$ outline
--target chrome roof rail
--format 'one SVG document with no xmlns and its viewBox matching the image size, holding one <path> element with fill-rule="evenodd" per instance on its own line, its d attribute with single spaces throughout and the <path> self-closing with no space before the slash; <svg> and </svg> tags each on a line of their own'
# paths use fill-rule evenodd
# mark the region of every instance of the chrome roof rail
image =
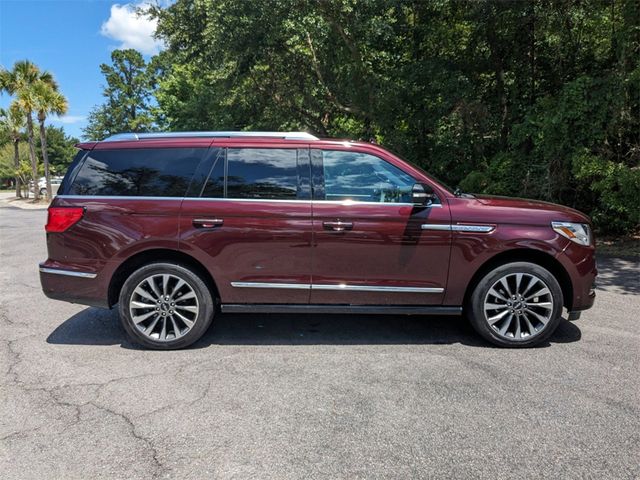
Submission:
<svg viewBox="0 0 640 480">
<path fill-rule="evenodd" d="M 103 140 L 105 142 L 169 138 L 188 138 L 190 137 L 219 138 L 266 137 L 271 138 L 279 138 L 287 140 L 318 140 L 318 137 L 306 132 L 268 132 L 246 131 L 190 131 L 188 132 L 174 132 L 124 133 L 115 134 Z"/>
</svg>

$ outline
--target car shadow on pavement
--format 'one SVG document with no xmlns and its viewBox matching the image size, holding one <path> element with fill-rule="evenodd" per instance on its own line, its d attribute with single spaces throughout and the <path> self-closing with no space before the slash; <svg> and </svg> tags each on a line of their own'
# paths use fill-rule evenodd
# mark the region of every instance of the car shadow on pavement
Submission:
<svg viewBox="0 0 640 480">
<path fill-rule="evenodd" d="M 490 344 L 479 337 L 463 317 L 364 315 L 349 315 L 237 314 L 218 314 L 208 332 L 190 348 L 203 348 L 213 345 L 343 345 L 462 344 L 475 347 L 492 348 Z M 68 319 L 53 331 L 47 339 L 47 343 L 62 345 L 119 345 L 128 349 L 143 348 L 128 340 L 118 318 L 117 310 L 107 310 L 95 308 L 87 308 Z M 580 340 L 581 332 L 578 326 L 563 319 L 553 336 L 540 347 L 545 347 L 555 343 L 568 343 Z"/>
</svg>

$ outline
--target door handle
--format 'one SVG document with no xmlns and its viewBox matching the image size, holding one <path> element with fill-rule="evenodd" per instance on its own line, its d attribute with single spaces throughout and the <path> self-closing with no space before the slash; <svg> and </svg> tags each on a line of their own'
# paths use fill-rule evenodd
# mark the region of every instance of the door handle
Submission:
<svg viewBox="0 0 640 480">
<path fill-rule="evenodd" d="M 331 230 L 337 232 L 342 232 L 347 230 L 351 230 L 353 227 L 353 222 L 331 221 L 326 221 L 322 223 L 325 230 Z"/>
<path fill-rule="evenodd" d="M 223 225 L 223 219 L 213 218 L 215 219 L 193 219 L 192 223 L 194 227 L 198 228 L 207 229 L 212 229 Z"/>
</svg>

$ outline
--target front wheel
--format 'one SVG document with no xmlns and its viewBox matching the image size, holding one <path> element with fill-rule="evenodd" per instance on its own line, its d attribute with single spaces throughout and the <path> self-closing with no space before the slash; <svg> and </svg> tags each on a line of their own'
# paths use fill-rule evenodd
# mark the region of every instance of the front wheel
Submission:
<svg viewBox="0 0 640 480">
<path fill-rule="evenodd" d="M 144 266 L 132 273 L 121 289 L 119 301 L 119 311 L 122 324 L 131 339 L 151 349 L 179 349 L 190 345 L 196 341 L 206 332 L 212 321 L 214 313 L 214 304 L 211 292 L 204 281 L 192 270 L 182 265 L 158 262 Z"/>
<path fill-rule="evenodd" d="M 563 301 L 562 290 L 557 280 L 549 271 L 538 265 L 526 262 L 514 262 L 497 267 L 482 278 L 475 287 L 467 307 L 467 314 L 475 330 L 484 338 L 494 344 L 507 347 L 528 347 L 542 343 L 552 335 L 561 320 Z"/>
</svg>

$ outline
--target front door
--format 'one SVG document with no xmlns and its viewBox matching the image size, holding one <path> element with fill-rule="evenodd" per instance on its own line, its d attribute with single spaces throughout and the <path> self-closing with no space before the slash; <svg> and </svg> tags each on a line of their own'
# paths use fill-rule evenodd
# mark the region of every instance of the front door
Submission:
<svg viewBox="0 0 640 480">
<path fill-rule="evenodd" d="M 231 146 L 215 148 L 208 165 L 199 169 L 193 182 L 197 189 L 190 188 L 189 195 L 183 202 L 181 213 L 181 249 L 198 259 L 208 268 L 215 280 L 222 303 L 231 304 L 265 303 L 286 304 L 307 304 L 309 300 L 311 276 L 311 242 L 312 234 L 308 148 L 286 148 L 275 145 L 271 148 L 235 148 Z M 206 177 L 204 183 L 200 179 L 200 174 Z"/>
<path fill-rule="evenodd" d="M 451 239 L 449 207 L 444 203 L 436 202 L 427 207 L 414 207 L 411 197 L 412 186 L 419 181 L 383 158 L 349 148 L 342 150 L 311 150 L 313 186 L 313 229 L 314 235 L 312 288 L 310 303 L 315 304 L 407 305 L 438 305 L 442 303 L 447 279 Z"/>
</svg>

